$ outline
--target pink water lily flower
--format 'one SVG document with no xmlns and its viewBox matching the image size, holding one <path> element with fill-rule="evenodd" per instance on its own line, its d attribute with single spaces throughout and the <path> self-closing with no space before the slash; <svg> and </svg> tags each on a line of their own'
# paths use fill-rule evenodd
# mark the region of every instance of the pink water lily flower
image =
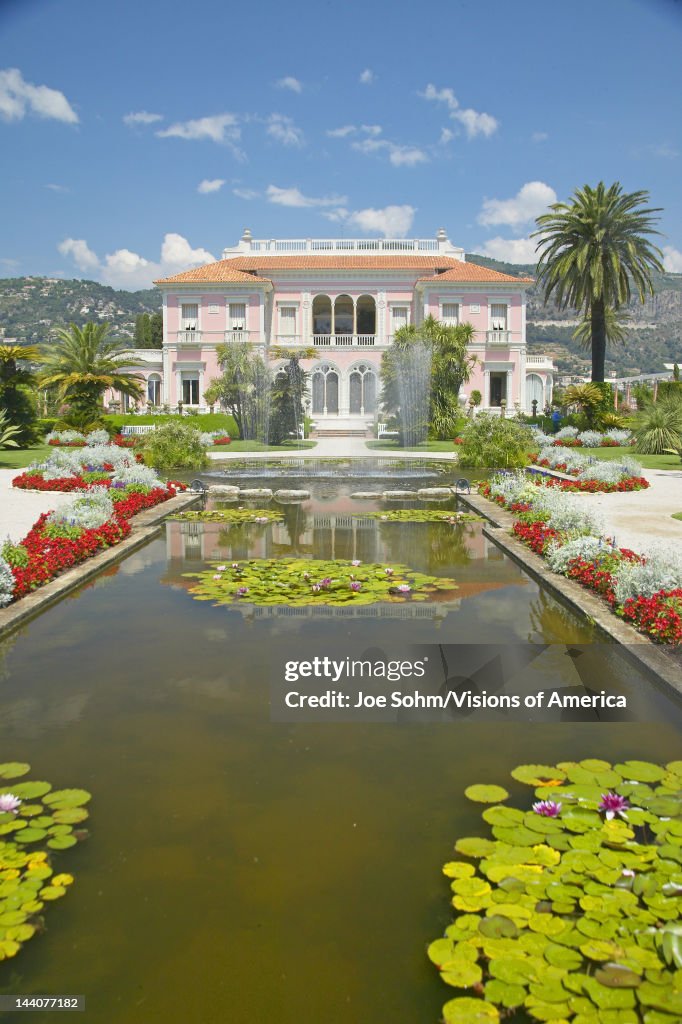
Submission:
<svg viewBox="0 0 682 1024">
<path fill-rule="evenodd" d="M 237 588 L 237 596 L 242 597 L 249 593 L 249 588 L 244 586 Z"/>
<path fill-rule="evenodd" d="M 546 800 L 542 801 L 538 801 L 532 805 L 532 810 L 536 813 L 542 816 L 554 818 L 558 817 L 561 811 L 562 805 L 561 803 L 550 800 Z"/>
<path fill-rule="evenodd" d="M 613 819 L 615 815 L 626 816 L 625 812 L 630 807 L 628 799 L 610 791 L 602 795 L 598 810 L 604 812 L 607 820 Z"/>
<path fill-rule="evenodd" d="M 220 573 L 213 575 L 213 579 L 218 581 L 222 579 L 222 575 Z"/>
<path fill-rule="evenodd" d="M 0 794 L 0 812 L 9 813 L 14 813 L 16 814 L 21 803 L 21 799 L 10 793 Z"/>
<path fill-rule="evenodd" d="M 401 593 L 407 593 L 411 592 L 411 588 L 410 585 L 406 584 L 399 584 L 396 589 Z"/>
<path fill-rule="evenodd" d="M 384 573 L 389 576 L 393 575 L 393 569 L 391 568 L 385 568 Z"/>
<path fill-rule="evenodd" d="M 254 522 L 257 523 L 267 523 L 268 521 L 268 517 L 266 516 L 259 516 L 254 518 Z"/>
<path fill-rule="evenodd" d="M 321 580 L 320 581 L 320 586 L 323 587 L 328 588 L 332 583 L 332 579 L 328 577 L 326 577 Z"/>
<path fill-rule="evenodd" d="M 311 588 L 312 592 L 316 593 L 321 591 L 321 589 L 322 589 L 320 584 L 313 584 Z"/>
<path fill-rule="evenodd" d="M 354 560 L 350 563 L 355 567 L 359 566 L 361 564 L 361 560 L 357 559 Z"/>
<path fill-rule="evenodd" d="M 218 565 L 216 568 L 218 572 L 223 572 L 227 569 L 226 565 Z"/>
<path fill-rule="evenodd" d="M 358 581 L 353 581 L 350 583 L 350 587 L 351 591 L 356 592 L 360 591 L 361 589 L 362 584 Z"/>
<path fill-rule="evenodd" d="M 238 569 L 239 567 L 239 563 L 237 562 L 233 562 L 231 566 L 232 569 Z"/>
</svg>

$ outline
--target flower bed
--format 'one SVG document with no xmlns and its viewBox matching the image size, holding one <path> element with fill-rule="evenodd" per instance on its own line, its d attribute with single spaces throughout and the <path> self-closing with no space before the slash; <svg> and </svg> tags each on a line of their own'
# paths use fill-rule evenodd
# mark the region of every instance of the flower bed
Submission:
<svg viewBox="0 0 682 1024">
<path fill-rule="evenodd" d="M 127 487 L 84 491 L 57 511 L 42 514 L 26 536 L 18 545 L 5 544 L 0 555 L 0 607 L 9 604 L 43 585 L 73 566 L 81 563 L 101 550 L 113 546 L 129 535 L 131 530 L 129 520 L 135 515 L 168 500 L 186 488 L 181 484 L 164 484 L 159 480 L 158 486 L 147 488 L 134 484 Z"/>
<path fill-rule="evenodd" d="M 71 492 L 91 489 L 96 486 L 110 487 L 110 482 L 109 478 L 93 481 L 89 481 L 81 475 L 46 479 L 38 472 L 27 471 L 12 479 L 12 486 L 21 489 L 44 491 Z M 113 466 L 110 466 L 109 471 L 113 470 Z"/>
<path fill-rule="evenodd" d="M 530 483 L 524 474 L 494 478 L 480 485 L 478 493 L 518 516 L 512 528 L 513 534 L 533 551 L 545 559 L 551 571 L 576 581 L 602 598 L 615 613 L 655 641 L 673 645 L 682 644 L 682 562 L 669 552 L 643 556 L 625 548 L 619 548 L 605 536 L 594 514 L 580 507 L 580 501 L 564 494 L 563 490 Z"/>
</svg>

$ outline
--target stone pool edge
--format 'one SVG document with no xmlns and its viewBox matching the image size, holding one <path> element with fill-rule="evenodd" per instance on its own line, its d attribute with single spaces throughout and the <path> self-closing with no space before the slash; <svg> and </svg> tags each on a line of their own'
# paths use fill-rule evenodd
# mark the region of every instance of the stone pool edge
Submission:
<svg viewBox="0 0 682 1024">
<path fill-rule="evenodd" d="M 456 497 L 486 519 L 489 524 L 483 527 L 483 533 L 534 579 L 542 584 L 557 598 L 591 620 L 604 633 L 620 645 L 630 659 L 636 662 L 658 681 L 662 682 L 679 696 L 682 696 L 682 681 L 679 668 L 659 646 L 608 610 L 600 599 L 575 582 L 551 572 L 542 558 L 510 534 L 515 519 L 509 512 L 479 496 L 459 493 Z"/>
<path fill-rule="evenodd" d="M 160 529 L 163 522 L 169 514 L 181 511 L 197 502 L 201 495 L 183 493 L 136 515 L 131 521 L 131 534 L 121 542 L 99 552 L 84 562 L 72 567 L 59 576 L 0 611 L 0 639 L 11 633 L 112 564 L 122 559 L 148 542 Z"/>
</svg>

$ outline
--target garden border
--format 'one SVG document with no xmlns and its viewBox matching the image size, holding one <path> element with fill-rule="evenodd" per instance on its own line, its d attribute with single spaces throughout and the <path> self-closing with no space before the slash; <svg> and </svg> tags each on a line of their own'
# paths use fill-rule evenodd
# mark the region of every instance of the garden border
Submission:
<svg viewBox="0 0 682 1024">
<path fill-rule="evenodd" d="M 492 525 L 483 527 L 483 533 L 534 579 L 542 584 L 557 598 L 595 623 L 598 628 L 621 646 L 627 656 L 644 668 L 648 673 L 674 691 L 677 696 L 682 695 L 682 677 L 679 666 L 661 647 L 616 616 L 606 608 L 603 601 L 576 582 L 551 572 L 543 559 L 509 534 L 516 517 L 482 497 L 459 493 L 458 498 L 486 519 Z"/>
<path fill-rule="evenodd" d="M 41 587 L 0 610 L 0 640 L 8 635 L 112 564 L 120 560 L 141 547 L 157 533 L 166 517 L 173 512 L 181 511 L 200 500 L 199 494 L 182 493 L 145 511 L 140 512 L 130 521 L 132 529 L 131 534 L 118 543 L 101 551 L 77 565 L 70 568 Z"/>
</svg>

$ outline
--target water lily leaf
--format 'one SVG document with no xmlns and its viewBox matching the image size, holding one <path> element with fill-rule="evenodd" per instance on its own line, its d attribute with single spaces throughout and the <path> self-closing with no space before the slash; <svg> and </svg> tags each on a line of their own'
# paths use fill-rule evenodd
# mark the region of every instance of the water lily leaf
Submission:
<svg viewBox="0 0 682 1024">
<path fill-rule="evenodd" d="M 10 958 L 16 955 L 21 947 L 19 942 L 8 938 L 0 939 L 0 959 Z"/>
<path fill-rule="evenodd" d="M 457 840 L 455 847 L 455 851 L 463 855 L 475 858 L 481 858 L 487 856 L 495 851 L 496 844 L 490 840 L 484 838 L 474 837 L 468 837 Z"/>
<path fill-rule="evenodd" d="M 491 976 L 507 983 L 522 986 L 526 986 L 537 979 L 537 971 L 533 964 L 527 959 L 513 957 L 515 958 L 503 958 L 492 960 L 489 964 L 489 971 Z"/>
<path fill-rule="evenodd" d="M 51 885 L 40 890 L 39 895 L 40 899 L 44 901 L 51 901 L 59 898 L 67 892 L 66 887 L 62 886 Z"/>
<path fill-rule="evenodd" d="M 72 808 L 86 804 L 91 800 L 91 794 L 85 790 L 79 789 L 64 789 L 48 793 L 43 802 L 58 809 Z"/>
<path fill-rule="evenodd" d="M 12 927 L 8 927 L 5 932 L 5 938 L 19 943 L 27 941 L 35 934 L 36 930 L 35 926 L 24 923 Z"/>
<path fill-rule="evenodd" d="M 484 992 L 487 999 L 506 1008 L 511 1009 L 518 1007 L 522 1005 L 526 996 L 526 991 L 522 986 L 510 984 L 494 978 L 486 982 Z"/>
<path fill-rule="evenodd" d="M 463 958 L 459 958 L 449 962 L 441 971 L 440 977 L 446 983 L 457 988 L 467 988 L 479 984 L 482 979 L 482 969 L 478 964 Z"/>
<path fill-rule="evenodd" d="M 475 874 L 475 869 L 473 865 L 464 862 L 454 861 L 444 864 L 442 871 L 447 877 L 454 878 L 461 878 L 470 877 Z"/>
<path fill-rule="evenodd" d="M 507 916 L 494 914 L 483 919 L 479 924 L 479 931 L 485 936 L 489 938 L 515 938 L 518 934 L 518 928 L 514 921 Z"/>
<path fill-rule="evenodd" d="M 51 838 L 47 841 L 47 846 L 52 849 L 59 850 L 64 850 L 76 845 L 77 839 L 72 835 L 58 835 Z"/>
<path fill-rule="evenodd" d="M 565 780 L 566 776 L 562 770 L 554 766 L 540 765 L 522 765 L 513 769 L 511 773 L 512 777 L 518 781 L 533 786 L 548 786 L 548 784 L 555 784 L 559 785 Z"/>
<path fill-rule="evenodd" d="M 50 783 L 41 781 L 29 781 L 12 785 L 12 793 L 23 800 L 39 798 L 50 791 L 52 787 Z"/>
<path fill-rule="evenodd" d="M 489 1024 L 500 1021 L 500 1016 L 496 1007 L 487 1001 L 471 998 L 463 997 L 449 1001 L 443 1006 L 442 1011 L 445 1024 Z"/>
<path fill-rule="evenodd" d="M 485 809 L 482 813 L 483 820 L 490 824 L 510 826 L 516 824 L 522 824 L 524 817 L 524 813 L 516 808 L 501 806 L 494 806 Z"/>
<path fill-rule="evenodd" d="M 83 821 L 88 818 L 88 811 L 82 807 L 68 807 L 54 811 L 53 820 L 59 824 L 75 824 Z"/>
<path fill-rule="evenodd" d="M 597 981 L 604 986 L 618 988 L 633 988 L 637 987 L 641 984 L 642 980 L 641 976 L 636 972 L 617 963 L 606 963 L 603 967 L 596 970 L 594 976 Z"/>
<path fill-rule="evenodd" d="M 495 785 L 478 784 L 469 786 L 465 790 L 465 795 L 470 801 L 485 803 L 496 804 L 508 798 L 509 794 L 503 787 Z"/>
<path fill-rule="evenodd" d="M 47 836 L 47 832 L 45 829 L 29 826 L 19 832 L 16 838 L 18 842 L 27 843 L 38 841 L 43 839 Z"/>
<path fill-rule="evenodd" d="M 576 950 L 568 946 L 560 945 L 553 942 L 549 942 L 544 946 L 543 955 L 550 965 L 572 971 L 577 970 L 583 962 L 582 955 Z"/>
<path fill-rule="evenodd" d="M 493 826 L 492 830 L 495 838 L 510 845 L 527 846 L 532 846 L 536 844 L 539 838 L 538 833 L 530 830 L 523 825 L 516 825 L 512 826 Z"/>
<path fill-rule="evenodd" d="M 0 779 L 13 779 L 23 776 L 28 773 L 30 769 L 30 765 L 26 763 L 16 762 L 8 762 L 0 764 Z"/>
<path fill-rule="evenodd" d="M 625 780 L 632 780 L 640 782 L 652 782 L 657 781 L 663 778 L 665 774 L 665 770 L 658 765 L 644 761 L 632 760 L 614 766 L 615 770 L 620 773 Z"/>
</svg>

